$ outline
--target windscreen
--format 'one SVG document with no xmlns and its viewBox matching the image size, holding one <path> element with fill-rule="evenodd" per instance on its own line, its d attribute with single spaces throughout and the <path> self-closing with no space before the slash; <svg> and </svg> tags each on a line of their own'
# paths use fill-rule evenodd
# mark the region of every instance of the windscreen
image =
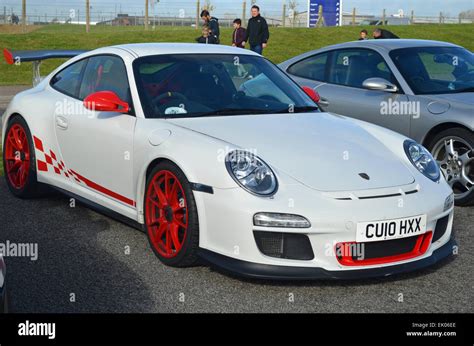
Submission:
<svg viewBox="0 0 474 346">
<path fill-rule="evenodd" d="M 141 101 L 147 118 L 165 118 L 234 115 L 286 113 L 317 111 L 317 106 L 295 83 L 273 64 L 258 56 L 221 54 L 182 54 L 178 55 L 161 55 L 139 58 L 134 63 L 134 72 Z"/>
</svg>

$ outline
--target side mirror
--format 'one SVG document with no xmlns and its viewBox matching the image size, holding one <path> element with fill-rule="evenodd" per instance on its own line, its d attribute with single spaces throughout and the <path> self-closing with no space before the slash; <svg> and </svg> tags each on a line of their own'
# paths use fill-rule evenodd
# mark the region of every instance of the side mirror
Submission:
<svg viewBox="0 0 474 346">
<path fill-rule="evenodd" d="M 368 78 L 362 84 L 364 88 L 371 90 L 375 90 L 388 92 L 393 93 L 397 92 L 398 90 L 397 86 L 382 78 Z"/>
<path fill-rule="evenodd" d="M 319 103 L 320 99 L 320 95 L 312 88 L 307 86 L 303 86 L 302 88 L 305 93 L 316 103 Z"/>
<path fill-rule="evenodd" d="M 109 112 L 128 113 L 130 110 L 128 103 L 120 99 L 118 95 L 111 91 L 101 91 L 90 94 L 86 97 L 83 102 L 85 108 L 91 110 Z"/>
</svg>

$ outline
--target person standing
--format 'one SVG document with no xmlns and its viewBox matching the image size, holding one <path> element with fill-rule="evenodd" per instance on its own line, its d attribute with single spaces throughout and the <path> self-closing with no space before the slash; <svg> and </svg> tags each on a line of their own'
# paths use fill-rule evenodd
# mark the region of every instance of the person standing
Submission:
<svg viewBox="0 0 474 346">
<path fill-rule="evenodd" d="M 210 33 L 214 38 L 217 44 L 221 43 L 220 42 L 220 31 L 218 19 L 215 17 L 211 17 L 211 16 L 208 10 L 203 10 L 200 15 L 202 19 L 209 28 L 210 32 Z"/>
<path fill-rule="evenodd" d="M 232 41 L 232 46 L 234 47 L 245 48 L 245 41 L 244 43 L 246 33 L 246 29 L 241 26 L 241 23 L 242 25 L 241 19 L 235 19 L 233 22 L 234 32 L 233 30 Z"/>
<path fill-rule="evenodd" d="M 268 41 L 270 36 L 267 21 L 260 14 L 260 9 L 257 5 L 253 5 L 251 9 L 252 18 L 248 22 L 244 43 L 249 42 L 251 50 L 259 54 L 262 54 L 264 49 L 267 47 Z"/>
</svg>

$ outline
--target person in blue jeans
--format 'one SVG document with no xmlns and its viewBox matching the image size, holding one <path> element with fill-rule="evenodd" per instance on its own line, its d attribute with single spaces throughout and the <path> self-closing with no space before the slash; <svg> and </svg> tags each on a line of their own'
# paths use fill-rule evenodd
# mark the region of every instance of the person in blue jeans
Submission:
<svg viewBox="0 0 474 346">
<path fill-rule="evenodd" d="M 251 50 L 259 54 L 262 54 L 264 49 L 267 47 L 268 41 L 270 36 L 267 21 L 260 14 L 260 9 L 257 5 L 253 5 L 251 9 L 252 18 L 248 22 L 246 34 L 243 44 L 244 46 L 246 42 L 249 42 Z"/>
</svg>

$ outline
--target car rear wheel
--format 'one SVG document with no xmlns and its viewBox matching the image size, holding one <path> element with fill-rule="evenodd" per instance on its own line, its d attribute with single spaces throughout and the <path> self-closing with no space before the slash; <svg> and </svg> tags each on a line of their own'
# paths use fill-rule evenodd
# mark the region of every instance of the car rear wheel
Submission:
<svg viewBox="0 0 474 346">
<path fill-rule="evenodd" d="M 34 197 L 39 193 L 40 185 L 37 181 L 35 153 L 31 134 L 27 124 L 23 118 L 17 115 L 12 118 L 9 123 L 6 132 L 5 139 L 3 145 L 3 164 L 5 172 L 5 177 L 9 190 L 16 196 L 22 198 L 29 198 Z"/>
<path fill-rule="evenodd" d="M 436 159 L 445 178 L 448 183 L 453 189 L 456 205 L 461 206 L 466 206 L 474 204 L 474 135 L 472 132 L 462 128 L 452 128 L 441 132 L 436 135 L 428 145 L 428 148 Z"/>
<path fill-rule="evenodd" d="M 199 229 L 197 209 L 191 187 L 183 172 L 173 163 L 166 161 L 156 165 L 148 176 L 145 194 L 145 222 L 146 230 L 150 244 L 156 256 L 166 265 L 177 267 L 185 267 L 194 265 L 198 262 Z"/>
</svg>

